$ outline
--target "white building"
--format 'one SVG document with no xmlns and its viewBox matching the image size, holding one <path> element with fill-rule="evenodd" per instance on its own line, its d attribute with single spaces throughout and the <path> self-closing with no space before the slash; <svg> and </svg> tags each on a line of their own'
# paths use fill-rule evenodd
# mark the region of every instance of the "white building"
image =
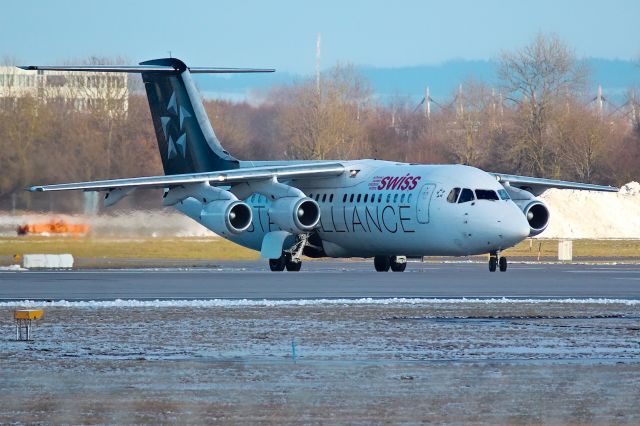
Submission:
<svg viewBox="0 0 640 426">
<path fill-rule="evenodd" d="M 80 111 L 96 108 L 105 108 L 110 111 L 127 113 L 128 107 L 128 99 L 129 95 L 127 75 L 118 73 L 95 73 L 64 71 L 26 71 L 12 66 L 1 66 L 0 71 L 0 102 L 14 101 L 26 97 L 33 97 L 41 103 L 50 103 L 70 104 Z"/>
</svg>

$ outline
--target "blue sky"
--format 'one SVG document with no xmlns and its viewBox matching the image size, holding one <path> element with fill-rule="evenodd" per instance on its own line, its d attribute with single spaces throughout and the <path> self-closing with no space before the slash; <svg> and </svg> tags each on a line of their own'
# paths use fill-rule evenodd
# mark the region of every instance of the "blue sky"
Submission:
<svg viewBox="0 0 640 426">
<path fill-rule="evenodd" d="M 640 0 L 579 1 L 575 0 L 491 1 L 464 1 L 460 0 L 422 1 L 332 1 L 192 1 L 143 0 L 73 1 L 69 0 L 39 1 L 4 1 L 0 11 L 0 56 L 9 55 L 27 63 L 51 63 L 94 55 L 105 56 L 124 55 L 133 62 L 168 55 L 168 51 L 192 65 L 231 66 L 268 66 L 295 73 L 310 74 L 315 70 L 315 46 L 317 33 L 322 35 L 322 68 L 328 67 L 339 61 L 363 65 L 391 67 L 440 63 L 452 59 L 493 59 L 503 50 L 515 49 L 527 43 L 539 32 L 555 32 L 582 57 L 640 59 Z"/>
</svg>

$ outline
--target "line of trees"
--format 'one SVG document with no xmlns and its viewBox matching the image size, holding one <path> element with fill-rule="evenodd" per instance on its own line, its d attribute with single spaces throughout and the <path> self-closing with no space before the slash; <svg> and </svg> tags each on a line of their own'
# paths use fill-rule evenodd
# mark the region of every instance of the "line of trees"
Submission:
<svg viewBox="0 0 640 426">
<path fill-rule="evenodd" d="M 428 113 L 402 98 L 385 104 L 377 101 L 367 81 L 350 66 L 337 66 L 322 75 L 319 85 L 312 79 L 272 89 L 259 105 L 218 100 L 205 100 L 205 106 L 217 135 L 227 150 L 240 159 L 337 159 L 371 158 L 420 163 L 462 163 L 493 171 L 619 185 L 638 178 L 640 167 L 640 109 L 635 104 L 630 115 L 604 115 L 588 101 L 585 94 L 589 73 L 566 45 L 555 36 L 539 35 L 530 44 L 519 50 L 505 53 L 500 57 L 499 87 L 491 87 L 471 79 L 460 83 L 463 89 L 451 94 L 450 102 L 442 102 Z M 135 90 L 130 96 L 127 114 L 116 114 L 103 104 L 79 113 L 72 105 L 38 105 L 35 99 L 25 98 L 0 105 L 0 207 L 8 210 L 16 202 L 18 208 L 49 210 L 50 198 L 23 193 L 22 188 L 32 184 L 162 174 L 146 96 Z M 79 209 L 83 201 L 76 194 L 58 197 L 54 209 L 65 211 Z M 152 201 L 145 197 L 134 199 L 137 205 L 159 206 L 159 198 L 155 193 Z"/>
</svg>

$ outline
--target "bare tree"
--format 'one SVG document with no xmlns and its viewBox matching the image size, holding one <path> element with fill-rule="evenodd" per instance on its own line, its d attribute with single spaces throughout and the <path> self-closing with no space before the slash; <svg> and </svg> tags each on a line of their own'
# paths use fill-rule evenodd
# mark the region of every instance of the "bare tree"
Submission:
<svg viewBox="0 0 640 426">
<path fill-rule="evenodd" d="M 574 97 L 586 84 L 586 69 L 577 61 L 573 52 L 555 35 L 539 34 L 531 43 L 518 51 L 502 53 L 498 74 L 503 86 L 508 100 L 514 103 L 518 114 L 514 137 L 513 150 L 514 158 L 525 171 L 537 175 L 545 175 L 554 168 L 548 164 L 557 157 L 549 124 L 555 109 L 566 105 L 566 99 Z"/>
<path fill-rule="evenodd" d="M 282 133 L 289 143 L 290 150 L 286 154 L 292 158 L 316 159 L 341 158 L 349 158 L 361 150 L 364 137 L 362 124 L 368 109 L 370 91 L 364 79 L 350 66 L 337 66 L 323 76 L 320 93 L 314 81 L 308 80 L 296 85 L 279 89 L 273 92 L 271 98 L 281 107 L 280 122 Z"/>
</svg>

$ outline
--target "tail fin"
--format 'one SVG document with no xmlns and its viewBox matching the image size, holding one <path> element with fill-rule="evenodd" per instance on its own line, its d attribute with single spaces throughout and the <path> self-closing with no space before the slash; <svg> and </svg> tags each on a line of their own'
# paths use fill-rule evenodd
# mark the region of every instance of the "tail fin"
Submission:
<svg viewBox="0 0 640 426">
<path fill-rule="evenodd" d="M 166 175 L 226 170 L 239 168 L 239 161 L 224 150 L 215 135 L 207 116 L 190 73 L 240 73 L 273 72 L 273 69 L 259 69 L 188 67 L 177 58 L 165 58 L 143 62 L 137 66 L 105 65 L 21 66 L 24 70 L 41 70 L 107 72 L 141 73 L 148 99 L 164 170 Z"/>
<path fill-rule="evenodd" d="M 196 89 L 189 70 L 183 62 L 174 58 L 167 58 L 143 62 L 139 65 L 169 66 L 175 69 L 176 73 L 156 72 L 141 72 L 147 95 L 164 170 L 166 175 L 234 169 L 239 167 L 239 162 L 222 147 L 213 130 Z"/>
</svg>

